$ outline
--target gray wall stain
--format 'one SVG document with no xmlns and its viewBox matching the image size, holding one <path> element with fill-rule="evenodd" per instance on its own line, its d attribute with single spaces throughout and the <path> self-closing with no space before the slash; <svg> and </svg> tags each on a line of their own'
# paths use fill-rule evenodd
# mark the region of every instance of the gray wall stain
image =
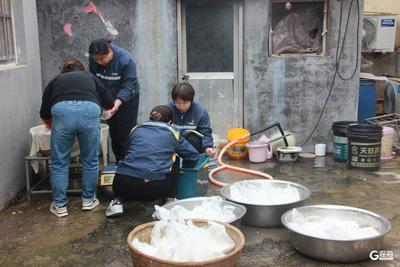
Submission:
<svg viewBox="0 0 400 267">
<path fill-rule="evenodd" d="M 272 67 L 272 105 L 273 110 L 272 111 L 272 115 L 277 121 L 281 121 L 283 118 L 283 116 L 287 116 L 291 114 L 283 114 L 285 111 L 285 104 L 286 106 L 285 99 L 286 92 L 285 83 L 285 61 L 282 59 L 273 62 Z"/>
<path fill-rule="evenodd" d="M 37 6 L 39 30 L 40 47 L 42 66 L 42 79 L 44 86 L 55 76 L 59 73 L 59 68 L 64 61 L 71 58 L 78 59 L 87 66 L 88 59 L 85 55 L 88 51 L 89 44 L 92 40 L 100 38 L 113 38 L 104 25 L 98 15 L 91 13 L 86 14 L 82 11 L 88 1 L 76 0 L 61 0 L 59 1 L 37 1 Z M 132 31 L 133 11 L 134 1 L 122 1 L 111 0 L 107 1 L 94 1 L 97 9 L 105 19 L 110 21 L 113 26 L 120 32 L 114 39 L 114 43 L 123 47 L 135 55 L 131 41 Z M 72 24 L 72 36 L 70 37 L 64 32 L 63 28 L 64 24 L 68 22 Z"/>
<path fill-rule="evenodd" d="M 300 146 L 314 127 L 326 99 L 333 76 L 338 36 L 340 2 L 329 0 L 328 17 L 327 50 L 325 56 L 292 56 L 280 58 L 268 56 L 269 2 L 261 0 L 245 1 L 244 16 L 244 126 L 251 131 L 259 129 L 278 120 L 284 128 L 294 133 Z M 334 121 L 341 120 L 356 120 L 359 81 L 358 77 L 359 69 L 357 69 L 355 77 L 347 81 L 341 81 L 337 79 L 330 98 L 317 130 L 306 146 L 306 150 L 313 151 L 313 143 L 320 142 L 327 143 L 329 148 L 331 147 L 331 126 Z M 357 28 L 357 16 L 355 2 L 351 12 L 349 27 L 340 64 L 340 70 L 348 77 L 356 62 L 356 48 L 360 41 L 355 40 Z M 344 1 L 344 18 L 348 11 L 349 3 Z M 344 31 L 345 23 L 342 23 L 342 34 Z M 362 2 L 360 8 L 362 11 Z"/>
<path fill-rule="evenodd" d="M 141 85 L 141 97 L 139 113 L 139 121 L 143 121 L 147 119 L 151 108 L 156 105 L 165 104 L 169 98 L 169 93 L 177 78 L 177 44 L 176 21 L 176 5 L 175 1 L 152 0 L 150 1 L 137 1 L 135 13 L 137 15 L 132 27 L 133 35 L 132 43 L 133 42 L 136 53 L 137 64 L 139 65 L 139 81 Z"/>
<path fill-rule="evenodd" d="M 329 1 L 328 14 L 328 26 L 326 52 L 325 56 L 292 56 L 279 58 L 269 56 L 270 1 L 262 0 L 244 0 L 243 50 L 244 116 L 244 127 L 252 131 L 257 130 L 276 121 L 280 122 L 284 127 L 295 134 L 299 145 L 303 142 L 314 127 L 328 94 L 335 67 L 335 60 L 338 35 L 340 1 Z M 113 42 L 126 48 L 133 53 L 138 67 L 138 75 L 142 90 L 139 117 L 139 121 L 147 120 L 147 114 L 153 105 L 165 103 L 169 98 L 169 92 L 177 78 L 177 47 L 176 0 L 137 0 L 133 1 L 97 0 L 95 4 L 101 12 L 114 26 L 120 32 Z M 97 15 L 91 14 L 85 15 L 81 10 L 86 2 L 75 0 L 62 0 L 58 1 L 37 1 L 43 80 L 44 84 L 58 72 L 57 68 L 66 56 L 74 56 L 87 62 L 84 55 L 91 40 L 108 34 Z M 316 132 L 305 149 L 311 150 L 316 142 L 327 143 L 330 149 L 331 135 L 330 129 L 333 122 L 339 120 L 352 120 L 356 119 L 359 80 L 358 82 L 358 68 L 355 77 L 347 81 L 336 80 L 331 96 Z M 349 27 L 339 68 L 348 77 L 357 60 L 356 50 L 359 40 L 355 40 L 356 34 L 356 6 L 354 1 L 351 13 Z M 72 20 L 74 34 L 71 39 L 62 31 L 62 27 L 68 20 Z M 343 21 L 345 20 L 350 2 L 346 1 L 344 5 Z M 342 34 L 346 27 L 342 22 Z"/>
<path fill-rule="evenodd" d="M 154 105 L 166 103 L 169 97 L 169 92 L 176 80 L 177 59 L 176 48 L 176 2 L 172 0 L 139 0 L 131 1 L 125 0 L 121 1 L 115 0 L 99 0 L 93 2 L 99 11 L 120 33 L 114 37 L 113 43 L 123 47 L 133 54 L 137 67 L 137 72 L 141 89 L 141 96 L 138 121 L 143 121 L 147 119 L 149 112 Z M 91 41 L 98 38 L 113 37 L 106 29 L 98 16 L 92 13 L 86 14 L 82 11 L 88 1 L 74 0 L 62 0 L 58 1 L 37 1 L 42 67 L 42 78 L 43 84 L 47 84 L 59 71 L 58 67 L 68 58 L 76 58 L 87 65 L 88 60 L 85 54 Z M 71 22 L 73 35 L 69 37 L 63 30 L 63 24 Z"/>
</svg>

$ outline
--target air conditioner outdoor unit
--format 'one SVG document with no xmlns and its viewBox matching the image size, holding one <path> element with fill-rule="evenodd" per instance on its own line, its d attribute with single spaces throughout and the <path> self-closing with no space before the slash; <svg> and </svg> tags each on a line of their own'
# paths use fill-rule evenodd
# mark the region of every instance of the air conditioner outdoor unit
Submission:
<svg viewBox="0 0 400 267">
<path fill-rule="evenodd" d="M 393 52 L 394 50 L 396 30 L 397 19 L 396 15 L 379 13 L 365 13 L 363 21 L 362 38 L 362 52 Z"/>
<path fill-rule="evenodd" d="M 391 80 L 389 80 L 386 85 L 384 89 L 384 112 L 387 114 L 395 113 L 400 114 L 400 80 L 399 82 Z"/>
</svg>

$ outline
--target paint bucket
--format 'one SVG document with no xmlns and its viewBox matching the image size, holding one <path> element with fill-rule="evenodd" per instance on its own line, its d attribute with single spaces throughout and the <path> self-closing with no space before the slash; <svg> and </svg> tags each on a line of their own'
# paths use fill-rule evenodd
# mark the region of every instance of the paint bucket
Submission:
<svg viewBox="0 0 400 267">
<path fill-rule="evenodd" d="M 347 127 L 346 132 L 348 140 L 348 151 L 349 155 L 348 162 L 348 167 L 351 168 L 367 170 L 375 170 L 379 168 L 380 162 L 382 131 L 382 126 L 378 125 L 358 124 L 352 124 Z"/>
<path fill-rule="evenodd" d="M 245 135 L 248 135 L 248 137 L 243 139 L 239 142 L 238 142 L 227 149 L 228 156 L 233 159 L 244 159 L 248 154 L 248 149 L 246 148 L 246 144 L 249 140 L 250 138 L 250 134 L 248 130 L 241 128 L 234 128 L 227 131 L 227 138 L 229 142 L 230 142 L 241 137 Z"/>
<path fill-rule="evenodd" d="M 392 152 L 393 147 L 395 130 L 393 128 L 389 127 L 383 127 L 383 132 L 381 148 L 381 160 L 393 159 L 394 157 L 393 153 Z"/>
<path fill-rule="evenodd" d="M 332 124 L 333 142 L 333 144 L 334 160 L 338 162 L 346 162 L 348 159 L 348 142 L 346 134 L 346 129 L 348 125 L 358 123 L 355 121 L 337 121 Z"/>
<path fill-rule="evenodd" d="M 267 160 L 268 150 L 271 151 L 271 147 L 270 144 L 263 144 L 259 142 L 255 141 L 256 142 L 250 142 L 246 144 L 246 146 L 248 149 L 249 161 L 257 163 L 264 162 Z"/>
</svg>

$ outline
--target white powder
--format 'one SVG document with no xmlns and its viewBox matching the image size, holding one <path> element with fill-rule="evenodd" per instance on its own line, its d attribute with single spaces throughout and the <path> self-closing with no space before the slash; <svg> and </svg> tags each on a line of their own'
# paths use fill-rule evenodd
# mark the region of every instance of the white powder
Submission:
<svg viewBox="0 0 400 267">
<path fill-rule="evenodd" d="M 329 216 L 313 215 L 305 216 L 299 212 L 295 209 L 294 209 L 291 222 L 287 224 L 291 229 L 297 232 L 307 235 L 320 238 L 335 240 L 347 240 L 362 239 L 377 236 L 380 234 L 373 226 L 368 226 L 364 225 L 362 226 L 356 221 L 333 216 Z"/>
<path fill-rule="evenodd" d="M 166 260 L 179 261 L 192 261 L 199 262 L 214 259 L 225 255 L 234 249 L 235 244 L 226 231 L 225 227 L 221 224 L 210 221 L 207 226 L 199 227 L 193 225 L 191 221 L 183 222 L 165 220 L 161 220 L 155 224 L 152 231 L 150 244 L 142 242 L 135 237 L 132 242 L 132 245 L 145 254 Z"/>
<path fill-rule="evenodd" d="M 194 206 L 192 210 L 189 210 L 184 207 L 177 204 L 170 209 L 163 208 L 156 205 L 155 208 L 159 215 L 159 219 L 169 219 L 173 220 L 186 219 L 198 219 L 215 220 L 225 222 L 229 222 L 235 219 L 236 217 L 234 213 L 235 207 L 232 205 L 227 204 L 223 205 L 224 201 L 221 197 L 215 196 L 217 197 L 210 197 L 206 198 L 197 205 Z"/>
<path fill-rule="evenodd" d="M 268 181 L 250 180 L 246 180 L 235 183 L 230 186 L 230 198 L 237 202 L 250 204 L 263 205 L 273 205 L 290 203 L 295 202 L 300 200 L 300 194 L 296 187 L 289 184 L 283 187 L 279 187 L 275 185 Z"/>
</svg>

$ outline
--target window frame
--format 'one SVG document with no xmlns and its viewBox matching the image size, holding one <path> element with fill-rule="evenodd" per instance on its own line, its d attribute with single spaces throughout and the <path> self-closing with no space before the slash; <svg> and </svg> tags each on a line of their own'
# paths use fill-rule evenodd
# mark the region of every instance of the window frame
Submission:
<svg viewBox="0 0 400 267">
<path fill-rule="evenodd" d="M 287 3 L 287 0 L 270 0 L 269 27 L 270 25 L 268 34 L 269 38 L 268 53 L 270 57 L 290 57 L 295 56 L 318 57 L 322 57 L 326 55 L 326 50 L 327 40 L 326 42 L 327 35 L 328 5 L 328 0 L 294 0 L 289 2 L 294 3 L 303 3 L 322 2 L 324 6 L 323 11 L 323 29 L 321 34 L 322 36 L 322 48 L 321 52 L 317 53 L 316 52 L 310 53 L 306 52 L 290 53 L 273 53 L 272 34 L 273 36 L 272 23 L 272 8 L 273 4 L 280 3 Z"/>
<path fill-rule="evenodd" d="M 0 19 L 2 22 L 1 27 L 2 25 L 2 32 L 1 30 L 2 35 L 0 39 L 0 66 L 4 66 L 12 64 L 16 64 L 17 60 L 16 51 L 16 43 L 14 19 L 13 6 L 13 0 L 0 0 Z"/>
</svg>

